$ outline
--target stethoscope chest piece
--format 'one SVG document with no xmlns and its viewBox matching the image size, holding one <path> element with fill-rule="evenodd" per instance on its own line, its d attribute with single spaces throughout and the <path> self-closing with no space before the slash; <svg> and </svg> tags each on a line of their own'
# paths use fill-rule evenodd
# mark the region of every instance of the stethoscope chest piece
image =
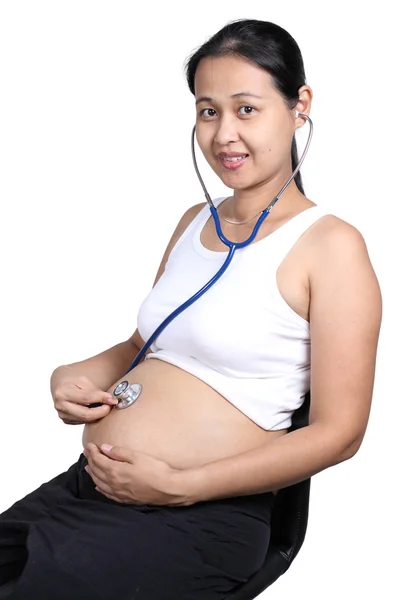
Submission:
<svg viewBox="0 0 410 600">
<path fill-rule="evenodd" d="M 117 409 L 123 409 L 127 408 L 133 404 L 137 399 L 141 393 L 142 389 L 142 384 L 136 383 L 130 385 L 128 381 L 124 380 L 119 384 L 116 387 L 113 392 L 114 397 L 118 398 L 118 403 L 116 406 Z"/>
</svg>

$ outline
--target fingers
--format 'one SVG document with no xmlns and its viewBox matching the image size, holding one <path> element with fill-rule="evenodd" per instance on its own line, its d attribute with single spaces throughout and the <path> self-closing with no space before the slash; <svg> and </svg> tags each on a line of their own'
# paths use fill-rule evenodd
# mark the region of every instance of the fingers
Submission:
<svg viewBox="0 0 410 600">
<path fill-rule="evenodd" d="M 96 473 L 90 466 L 85 467 L 86 471 L 92 479 L 96 486 L 100 488 L 104 493 L 108 493 L 112 494 L 114 492 L 113 491 L 108 483 L 101 479 Z"/>
<path fill-rule="evenodd" d="M 109 393 L 102 390 L 97 387 L 87 378 L 82 375 L 74 380 L 73 379 L 63 382 L 61 386 L 54 391 L 54 402 L 58 407 L 63 401 L 68 401 L 86 406 L 86 405 L 98 403 L 109 404 L 117 404 L 118 400 Z"/>
<path fill-rule="evenodd" d="M 71 424 L 92 422 L 103 418 L 108 415 L 111 410 L 111 406 L 105 405 L 93 408 L 84 407 L 69 401 L 62 401 L 59 406 L 55 406 L 60 418 L 66 423 Z"/>
<path fill-rule="evenodd" d="M 93 474 L 97 476 L 101 482 L 109 485 L 116 481 L 123 478 L 125 464 L 119 461 L 113 460 L 103 454 L 95 444 L 89 443 L 84 451 L 84 455 L 86 456 L 89 466 Z"/>
<path fill-rule="evenodd" d="M 66 380 L 55 390 L 53 398 L 55 408 L 64 423 L 71 424 L 87 423 L 96 421 L 103 418 L 109 414 L 111 407 L 118 404 L 118 400 L 109 393 L 100 389 L 90 380 L 84 376 L 79 376 L 75 378 L 70 378 Z"/>
<path fill-rule="evenodd" d="M 80 388 L 76 385 L 70 388 L 70 401 L 80 404 L 85 406 L 91 404 L 100 403 L 112 405 L 116 405 L 118 402 L 118 400 L 108 393 L 98 389 L 90 390 Z"/>
<path fill-rule="evenodd" d="M 113 468 L 113 461 L 101 453 L 96 445 L 90 443 L 84 451 L 84 453 L 87 458 L 88 464 L 85 469 L 101 492 L 118 502 L 118 499 L 112 495 L 115 493 L 112 487 L 114 483 L 118 480 L 118 470 L 122 463 L 115 462 L 115 468 Z"/>
<path fill-rule="evenodd" d="M 121 498 L 114 495 L 114 492 L 110 486 L 110 485 L 101 480 L 89 467 L 85 467 L 85 469 L 90 476 L 94 483 L 97 491 L 103 494 L 103 495 L 116 502 L 121 502 Z"/>
<path fill-rule="evenodd" d="M 111 477 L 109 473 L 106 468 L 99 466 L 92 456 L 89 453 L 87 457 L 88 461 L 88 465 L 89 469 L 87 471 L 94 476 L 98 478 L 98 482 L 95 483 L 98 485 L 102 482 L 108 485 L 109 481 L 111 481 Z"/>
<path fill-rule="evenodd" d="M 91 468 L 100 474 L 99 476 L 104 480 L 106 480 L 107 476 L 111 478 L 113 477 L 115 473 L 118 473 L 118 468 L 122 463 L 115 461 L 101 453 L 98 447 L 94 444 L 90 443 L 84 451 L 86 457 Z"/>
<path fill-rule="evenodd" d="M 108 453 L 108 457 L 118 461 L 132 464 L 135 459 L 135 453 L 127 448 L 115 445 L 110 447 L 110 449 L 101 447 L 101 453 L 103 454 Z"/>
</svg>

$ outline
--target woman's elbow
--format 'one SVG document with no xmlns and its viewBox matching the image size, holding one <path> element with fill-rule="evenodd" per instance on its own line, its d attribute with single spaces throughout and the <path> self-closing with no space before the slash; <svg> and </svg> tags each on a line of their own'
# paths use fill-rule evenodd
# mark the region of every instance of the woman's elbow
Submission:
<svg viewBox="0 0 410 600">
<path fill-rule="evenodd" d="M 364 436 L 364 434 L 363 434 L 345 447 L 340 454 L 339 457 L 338 463 L 340 463 L 350 459 L 353 458 L 358 451 L 362 443 Z"/>
</svg>

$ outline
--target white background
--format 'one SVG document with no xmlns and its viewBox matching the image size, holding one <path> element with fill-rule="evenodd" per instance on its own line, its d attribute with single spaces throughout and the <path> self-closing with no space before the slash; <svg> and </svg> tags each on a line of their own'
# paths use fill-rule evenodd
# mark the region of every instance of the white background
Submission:
<svg viewBox="0 0 410 600">
<path fill-rule="evenodd" d="M 408 499 L 404 492 L 408 475 L 409 386 L 408 381 L 409 298 L 408 171 L 408 47 L 404 2 L 281 2 L 150 2 L 86 0 L 26 2 L 15 0 L 0 2 L 0 165 L 1 287 L 0 336 L 2 404 L 1 409 L 1 511 L 75 462 L 80 454 L 82 426 L 64 426 L 54 409 L 48 385 L 52 370 L 58 365 L 84 359 L 129 337 L 135 328 L 138 307 L 150 289 L 169 237 L 185 209 L 205 199 L 191 162 L 190 137 L 195 118 L 194 100 L 184 80 L 183 64 L 186 57 L 231 19 L 250 18 L 273 21 L 288 30 L 301 47 L 308 83 L 312 88 L 314 133 L 310 149 L 301 171 L 307 197 L 358 227 L 364 237 L 383 292 L 384 311 L 371 416 L 363 446 L 353 459 L 313 477 L 309 524 L 305 543 L 290 570 L 260 597 L 289 600 L 301 597 L 318 600 L 393 596 L 399 600 L 407 596 Z M 212 198 L 230 193 L 209 169 L 196 145 L 200 169 Z M 300 157 L 308 134 L 308 125 L 297 132 Z"/>
</svg>

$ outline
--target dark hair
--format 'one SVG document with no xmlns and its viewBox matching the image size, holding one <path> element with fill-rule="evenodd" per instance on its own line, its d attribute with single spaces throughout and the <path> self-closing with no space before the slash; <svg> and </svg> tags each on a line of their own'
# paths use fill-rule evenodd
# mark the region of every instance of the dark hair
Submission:
<svg viewBox="0 0 410 600">
<path fill-rule="evenodd" d="M 216 56 L 233 55 L 247 59 L 260 66 L 271 74 L 273 84 L 290 110 L 295 107 L 299 99 L 298 91 L 300 87 L 306 83 L 304 66 L 302 56 L 298 45 L 294 39 L 286 30 L 271 22 L 252 19 L 243 19 L 230 22 L 226 25 L 201 46 L 186 60 L 185 69 L 185 74 L 190 91 L 195 95 L 194 79 L 197 68 L 201 59 L 210 56 Z M 295 137 L 294 135 L 291 148 L 292 170 L 296 168 L 299 159 Z M 300 192 L 304 194 L 301 174 L 299 170 L 294 180 Z"/>
</svg>

